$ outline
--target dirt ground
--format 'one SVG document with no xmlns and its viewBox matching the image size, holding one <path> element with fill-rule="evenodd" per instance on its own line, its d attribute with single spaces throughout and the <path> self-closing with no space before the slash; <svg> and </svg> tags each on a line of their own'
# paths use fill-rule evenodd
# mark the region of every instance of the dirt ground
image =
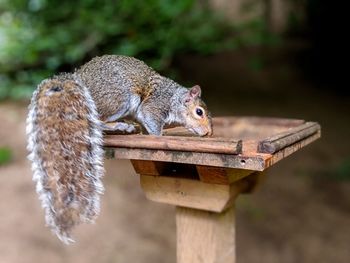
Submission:
<svg viewBox="0 0 350 263">
<path fill-rule="evenodd" d="M 320 122 L 323 129 L 322 139 L 288 158 L 269 170 L 268 176 L 262 187 L 253 194 L 240 196 L 237 203 L 237 256 L 240 263 L 264 262 L 269 263 L 290 262 L 347 263 L 350 259 L 350 182 L 331 179 L 333 169 L 345 158 L 350 157 L 350 143 L 348 137 L 350 133 L 350 99 L 311 89 L 308 83 L 298 76 L 287 74 L 282 67 L 273 65 L 265 71 L 248 76 L 238 58 L 224 55 L 212 58 L 184 60 L 179 62 L 179 66 L 185 73 L 181 77 L 206 83 L 207 104 L 213 109 L 213 115 L 253 115 L 301 118 Z M 25 126 L 26 104 L 18 103 L 1 103 L 0 108 L 0 146 L 9 146 L 13 151 L 13 160 L 8 164 L 0 167 L 0 263 L 61 262 L 100 262 L 175 263 L 175 232 L 174 211 L 172 207 L 147 201 L 139 185 L 138 178 L 128 161 L 120 160 L 106 160 L 105 193 L 102 199 L 102 210 L 96 224 L 80 226 L 75 233 L 76 243 L 70 246 L 63 245 L 45 226 L 43 213 L 34 190 L 29 163 L 26 159 L 25 140 Z M 269 86 L 272 82 L 276 87 L 292 87 L 286 92 Z M 196 65 L 202 65 L 199 73 Z M 229 74 L 229 69 L 235 73 Z"/>
</svg>

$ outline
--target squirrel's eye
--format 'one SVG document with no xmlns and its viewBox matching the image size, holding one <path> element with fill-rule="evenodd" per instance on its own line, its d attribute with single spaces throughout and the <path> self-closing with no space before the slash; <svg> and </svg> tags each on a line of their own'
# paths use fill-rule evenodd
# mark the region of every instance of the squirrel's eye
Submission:
<svg viewBox="0 0 350 263">
<path fill-rule="evenodd" d="M 196 113 L 198 116 L 202 116 L 203 114 L 203 110 L 199 108 L 197 108 L 196 111 Z"/>
<path fill-rule="evenodd" d="M 55 86 L 49 89 L 51 90 L 49 91 L 58 92 L 62 91 L 62 87 L 57 86 Z"/>
</svg>

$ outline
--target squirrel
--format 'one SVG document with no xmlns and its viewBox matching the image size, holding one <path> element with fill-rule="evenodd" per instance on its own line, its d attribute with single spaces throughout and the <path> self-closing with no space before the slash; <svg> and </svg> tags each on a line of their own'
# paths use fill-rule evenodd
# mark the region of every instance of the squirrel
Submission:
<svg viewBox="0 0 350 263">
<path fill-rule="evenodd" d="M 74 241 L 71 236 L 72 229 L 77 225 L 83 222 L 93 223 L 100 210 L 100 196 L 104 190 L 101 179 L 103 175 L 103 131 L 120 131 L 130 133 L 136 130 L 134 125 L 120 121 L 126 117 L 131 117 L 137 122 L 151 135 L 161 136 L 163 127 L 169 124 L 181 125 L 199 136 L 212 135 L 211 115 L 201 97 L 201 88 L 197 85 L 189 89 L 182 86 L 170 79 L 162 76 L 137 58 L 118 55 L 105 55 L 100 57 L 96 57 L 79 68 L 72 73 L 63 73 L 42 81 L 34 92 L 29 107 L 29 111 L 26 123 L 26 131 L 28 139 L 27 148 L 29 152 L 28 158 L 32 163 L 33 179 L 36 183 L 36 189 L 45 212 L 45 222 L 62 242 L 68 244 Z M 111 122 L 117 122 L 112 126 L 106 124 Z"/>
</svg>

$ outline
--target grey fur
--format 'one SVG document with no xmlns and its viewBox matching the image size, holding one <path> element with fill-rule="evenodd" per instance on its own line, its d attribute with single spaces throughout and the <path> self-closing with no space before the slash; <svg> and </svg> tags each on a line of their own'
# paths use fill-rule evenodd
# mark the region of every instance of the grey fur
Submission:
<svg viewBox="0 0 350 263">
<path fill-rule="evenodd" d="M 143 62 L 134 58 L 130 57 L 115 55 L 107 55 L 100 57 L 96 57 L 78 69 L 75 73 L 88 88 L 92 96 L 102 120 L 106 122 L 112 122 L 123 118 L 127 116 L 133 118 L 143 126 L 149 134 L 160 135 L 165 124 L 169 124 L 174 122 L 187 127 L 189 114 L 187 112 L 187 107 L 184 103 L 184 97 L 188 96 L 189 90 L 170 79 L 160 75 Z M 199 98 L 198 103 L 203 103 Z M 116 124 L 115 129 L 118 129 Z"/>
</svg>

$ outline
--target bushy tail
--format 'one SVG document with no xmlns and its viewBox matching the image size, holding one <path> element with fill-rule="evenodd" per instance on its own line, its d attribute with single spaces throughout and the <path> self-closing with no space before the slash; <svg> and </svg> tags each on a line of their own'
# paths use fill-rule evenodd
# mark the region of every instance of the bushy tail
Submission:
<svg viewBox="0 0 350 263">
<path fill-rule="evenodd" d="M 103 173 L 102 133 L 95 105 L 88 90 L 74 74 L 64 74 L 42 81 L 34 93 L 31 102 L 27 119 L 27 131 L 28 143 L 27 147 L 30 153 L 28 157 L 32 163 L 33 179 L 36 183 L 36 189 L 46 214 L 45 218 L 47 224 L 63 243 L 73 242 L 71 235 L 72 228 L 82 222 L 93 222 L 100 209 L 100 195 L 104 190 L 101 180 Z"/>
</svg>

